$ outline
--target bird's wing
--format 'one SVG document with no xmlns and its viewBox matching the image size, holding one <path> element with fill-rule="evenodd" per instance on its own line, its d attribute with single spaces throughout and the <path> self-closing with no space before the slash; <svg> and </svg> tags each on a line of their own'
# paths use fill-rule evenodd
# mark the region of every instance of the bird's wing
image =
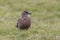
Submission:
<svg viewBox="0 0 60 40">
<path fill-rule="evenodd" d="M 17 25 L 21 26 L 25 23 L 26 19 L 27 18 L 21 18 L 19 19 L 18 20 Z"/>
</svg>

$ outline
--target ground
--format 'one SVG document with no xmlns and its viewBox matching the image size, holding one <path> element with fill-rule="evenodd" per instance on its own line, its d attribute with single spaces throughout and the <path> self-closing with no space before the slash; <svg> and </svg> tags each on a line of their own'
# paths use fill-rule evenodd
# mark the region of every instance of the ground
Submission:
<svg viewBox="0 0 60 40">
<path fill-rule="evenodd" d="M 0 0 L 0 40 L 60 40 L 60 0 Z M 27 30 L 20 30 L 16 28 L 16 24 L 18 19 L 21 15 L 22 11 L 25 11 L 23 10 L 27 10 L 31 12 L 32 14 L 31 15 L 32 19 L 32 23 L 30 28 Z"/>
</svg>

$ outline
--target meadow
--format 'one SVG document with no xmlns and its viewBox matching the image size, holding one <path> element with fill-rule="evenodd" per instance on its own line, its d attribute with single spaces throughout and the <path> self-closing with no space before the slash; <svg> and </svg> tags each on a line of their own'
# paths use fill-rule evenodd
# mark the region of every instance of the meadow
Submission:
<svg viewBox="0 0 60 40">
<path fill-rule="evenodd" d="M 60 0 L 0 0 L 0 40 L 60 40 Z M 31 15 L 32 23 L 29 29 L 27 30 L 20 30 L 16 28 L 16 24 L 18 19 L 21 15 L 22 11 L 25 11 L 23 10 L 27 10 L 31 12 L 32 14 Z"/>
</svg>

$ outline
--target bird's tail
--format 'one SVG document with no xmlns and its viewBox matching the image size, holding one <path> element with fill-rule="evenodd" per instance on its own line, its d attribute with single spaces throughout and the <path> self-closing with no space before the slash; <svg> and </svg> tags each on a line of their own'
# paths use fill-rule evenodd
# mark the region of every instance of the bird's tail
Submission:
<svg viewBox="0 0 60 40">
<path fill-rule="evenodd" d="M 18 28 L 18 25 L 15 26 Z"/>
</svg>

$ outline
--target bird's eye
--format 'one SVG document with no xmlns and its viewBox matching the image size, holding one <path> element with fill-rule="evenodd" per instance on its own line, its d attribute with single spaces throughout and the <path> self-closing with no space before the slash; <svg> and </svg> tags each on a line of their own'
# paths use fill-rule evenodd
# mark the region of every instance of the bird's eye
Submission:
<svg viewBox="0 0 60 40">
<path fill-rule="evenodd" d="M 24 12 L 27 13 L 29 12 Z"/>
</svg>

